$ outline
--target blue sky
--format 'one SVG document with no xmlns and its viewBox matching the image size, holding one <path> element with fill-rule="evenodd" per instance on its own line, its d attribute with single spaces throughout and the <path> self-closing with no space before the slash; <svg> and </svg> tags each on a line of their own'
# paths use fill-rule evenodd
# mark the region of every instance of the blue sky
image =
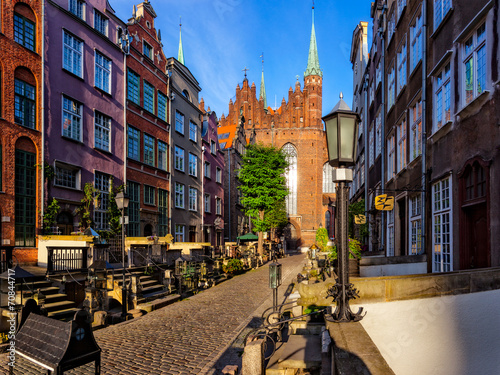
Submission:
<svg viewBox="0 0 500 375">
<path fill-rule="evenodd" d="M 229 100 L 235 97 L 235 87 L 243 82 L 245 66 L 249 69 L 247 73 L 250 83 L 255 82 L 259 93 L 262 65 L 260 55 L 264 52 L 264 71 L 268 105 L 274 107 L 275 103 L 279 106 L 283 97 L 287 100 L 289 87 L 294 86 L 297 74 L 303 87 L 303 74 L 306 69 L 311 29 L 312 16 L 311 12 L 312 0 L 276 0 L 272 1 L 236 0 L 150 0 L 158 16 L 155 21 L 156 28 L 161 30 L 163 48 L 167 57 L 177 57 L 179 37 L 179 17 L 182 16 L 182 35 L 185 63 L 203 88 L 200 95 L 208 106 L 220 117 L 222 113 L 227 114 Z M 327 114 L 339 100 L 339 92 L 343 92 L 345 101 L 352 106 L 352 69 L 349 57 L 353 30 L 360 21 L 370 21 L 370 0 L 315 0 L 315 27 L 320 65 L 323 72 L 323 115 Z M 131 17 L 133 4 L 140 4 L 132 0 L 109 0 L 118 17 L 125 20 Z"/>
</svg>

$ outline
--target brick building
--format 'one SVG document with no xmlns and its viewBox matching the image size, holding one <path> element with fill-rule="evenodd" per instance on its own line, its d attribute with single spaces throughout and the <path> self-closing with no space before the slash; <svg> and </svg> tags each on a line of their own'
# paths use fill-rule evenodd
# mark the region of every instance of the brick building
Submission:
<svg viewBox="0 0 500 375">
<path fill-rule="evenodd" d="M 315 242 L 315 233 L 320 225 L 325 226 L 325 222 L 331 222 L 331 209 L 328 204 L 334 196 L 334 186 L 332 181 L 331 168 L 327 162 L 326 140 L 322 120 L 322 73 L 319 63 L 313 18 L 308 60 L 304 78 L 304 89 L 297 80 L 293 90 L 290 86 L 287 102 L 283 97 L 280 108 L 274 109 L 265 106 L 265 90 L 261 89 L 261 93 L 257 99 L 255 84 L 249 85 L 246 78 L 241 86 L 237 85 L 235 102 L 230 101 L 228 116 L 221 116 L 220 123 L 222 127 L 238 124 L 240 112 L 245 119 L 245 130 L 255 131 L 255 141 L 285 149 L 288 154 L 291 167 L 287 175 L 287 182 L 289 193 L 286 203 L 290 223 L 285 232 L 289 248 L 307 246 Z M 225 138 L 220 138 L 221 143 L 227 142 Z"/>
<path fill-rule="evenodd" d="M 127 168 L 126 172 L 127 192 L 130 200 L 128 213 L 129 217 L 128 236 L 164 236 L 169 233 L 170 175 L 169 171 L 170 155 L 169 141 L 170 119 L 168 90 L 169 92 L 169 78 L 166 67 L 167 60 L 163 52 L 159 32 L 155 27 L 156 14 L 151 4 L 147 1 L 137 5 L 137 10 L 129 20 L 127 26 L 130 39 L 130 50 L 126 60 L 127 76 Z"/>
<path fill-rule="evenodd" d="M 2 260 L 11 250 L 19 263 L 35 263 L 37 259 L 37 235 L 41 231 L 42 193 L 42 162 L 43 158 L 42 137 L 43 131 L 42 96 L 43 86 L 42 59 L 44 48 L 42 30 L 43 30 L 42 1 L 34 0 L 2 2 L 0 21 L 0 178 L 0 244 L 2 248 Z"/>
</svg>

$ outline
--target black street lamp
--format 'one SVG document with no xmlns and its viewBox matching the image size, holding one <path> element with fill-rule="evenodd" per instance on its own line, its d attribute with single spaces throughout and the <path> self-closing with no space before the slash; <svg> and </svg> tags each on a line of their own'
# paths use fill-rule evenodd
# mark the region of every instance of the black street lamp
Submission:
<svg viewBox="0 0 500 375">
<path fill-rule="evenodd" d="M 121 218 L 122 230 L 122 317 L 125 317 L 127 314 L 127 301 L 125 279 L 125 209 L 128 208 L 129 203 L 129 199 L 127 195 L 122 191 L 121 191 L 116 195 L 115 200 L 117 207 L 121 212 L 122 216 Z"/>
<path fill-rule="evenodd" d="M 348 256 L 348 196 L 349 188 L 348 183 L 353 180 L 353 171 L 348 168 L 354 166 L 356 157 L 358 125 L 360 119 L 358 114 L 350 110 L 340 93 L 340 100 L 330 113 L 322 118 L 325 123 L 327 140 L 327 145 L 330 165 L 335 168 L 333 172 L 333 181 L 338 183 L 337 192 L 337 201 L 338 227 L 336 231 L 338 254 L 338 277 L 337 282 L 328 292 L 328 296 L 332 297 L 337 304 L 336 309 L 333 313 L 325 316 L 328 321 L 342 322 L 359 321 L 365 315 L 361 315 L 363 308 L 359 309 L 358 313 L 353 313 L 349 306 L 349 300 L 358 297 L 357 291 L 349 281 Z"/>
</svg>

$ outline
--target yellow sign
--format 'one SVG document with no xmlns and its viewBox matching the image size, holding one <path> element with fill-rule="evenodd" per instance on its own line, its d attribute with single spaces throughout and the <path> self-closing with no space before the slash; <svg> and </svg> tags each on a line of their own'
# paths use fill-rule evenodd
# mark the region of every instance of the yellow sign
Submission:
<svg viewBox="0 0 500 375">
<path fill-rule="evenodd" d="M 392 196 L 387 197 L 387 194 L 381 194 L 383 195 L 376 196 L 375 199 L 375 208 L 378 210 L 389 211 L 393 210 L 394 206 L 394 197 Z"/>
<path fill-rule="evenodd" d="M 173 235 L 171 234 L 167 234 L 165 237 L 167 243 L 172 243 L 173 237 Z"/>
<path fill-rule="evenodd" d="M 366 217 L 367 216 L 359 214 L 361 215 L 356 215 L 354 216 L 355 224 L 365 224 L 366 222 Z"/>
</svg>

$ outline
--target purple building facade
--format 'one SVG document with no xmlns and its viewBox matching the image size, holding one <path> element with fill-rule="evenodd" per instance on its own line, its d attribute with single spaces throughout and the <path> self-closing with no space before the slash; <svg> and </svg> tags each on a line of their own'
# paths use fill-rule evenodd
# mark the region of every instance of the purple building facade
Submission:
<svg viewBox="0 0 500 375">
<path fill-rule="evenodd" d="M 217 127 L 218 122 L 216 114 L 209 109 L 205 113 L 203 99 L 200 104 L 200 108 L 204 113 L 204 119 L 202 129 L 202 137 L 203 143 L 202 152 L 203 174 L 203 241 L 208 242 L 220 250 L 224 244 L 224 214 L 223 210 L 224 204 L 224 188 L 223 173 L 225 164 L 224 159 L 224 154 L 220 148 L 218 140 Z"/>
<path fill-rule="evenodd" d="M 58 233 L 68 234 L 78 228 L 80 220 L 77 210 L 81 204 L 85 183 L 91 183 L 100 193 L 100 198 L 93 210 L 94 229 L 103 230 L 108 229 L 108 207 L 110 186 L 121 186 L 124 181 L 124 57 L 118 38 L 120 30 L 125 30 L 125 24 L 116 17 L 107 0 L 46 0 L 45 9 L 45 96 L 44 100 L 45 132 L 44 146 L 46 167 L 53 170 L 53 178 L 47 180 L 46 199 L 56 198 L 60 206 L 57 222 Z"/>
</svg>

